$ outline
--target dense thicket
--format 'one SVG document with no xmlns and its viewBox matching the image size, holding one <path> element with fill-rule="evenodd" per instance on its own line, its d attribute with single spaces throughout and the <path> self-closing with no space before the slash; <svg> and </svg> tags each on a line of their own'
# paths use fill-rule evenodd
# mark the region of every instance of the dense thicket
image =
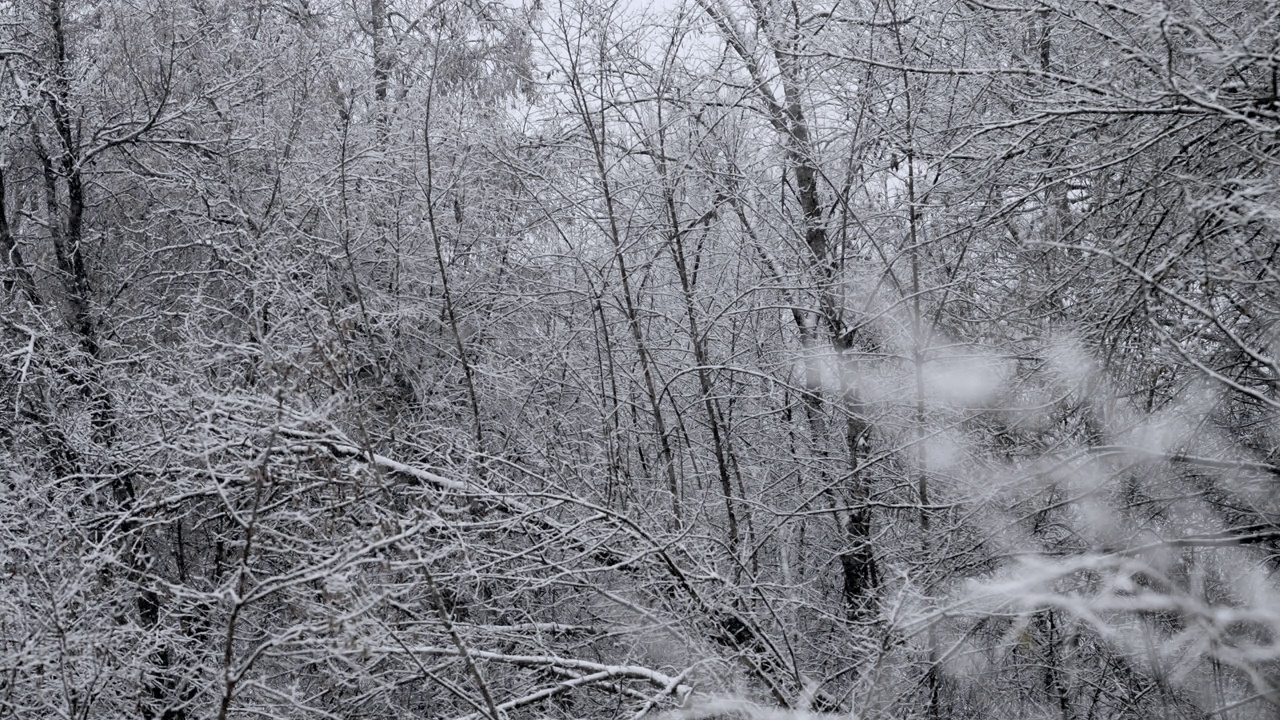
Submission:
<svg viewBox="0 0 1280 720">
<path fill-rule="evenodd" d="M 708 0 L 643 7 L 595 0 L 532 3 L 159 0 L 0 0 L 0 718 L 635 718 L 677 710 L 688 717 L 1030 718 L 1271 718 L 1280 704 L 1280 433 L 1280 96 L 1280 10 L 1268 1 Z"/>
</svg>

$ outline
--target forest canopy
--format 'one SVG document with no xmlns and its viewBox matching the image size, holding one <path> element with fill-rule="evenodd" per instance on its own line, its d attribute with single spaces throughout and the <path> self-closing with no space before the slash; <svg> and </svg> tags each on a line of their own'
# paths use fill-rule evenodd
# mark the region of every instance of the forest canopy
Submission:
<svg viewBox="0 0 1280 720">
<path fill-rule="evenodd" d="M 1280 6 L 1266 0 L 667 0 L 649 5 L 611 0 L 0 0 L 0 718 L 470 718 L 1192 719 L 1276 718 L 1280 687 Z"/>
</svg>

